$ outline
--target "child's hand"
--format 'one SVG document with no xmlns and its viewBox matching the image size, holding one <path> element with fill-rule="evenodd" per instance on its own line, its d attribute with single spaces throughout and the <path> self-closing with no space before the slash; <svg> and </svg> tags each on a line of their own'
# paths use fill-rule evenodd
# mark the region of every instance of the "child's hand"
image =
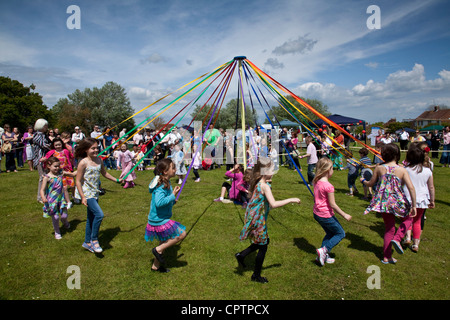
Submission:
<svg viewBox="0 0 450 320">
<path fill-rule="evenodd" d="M 87 199 L 84 197 L 82 197 L 81 202 L 83 205 L 87 207 L 88 206 L 87 203 Z"/>
<path fill-rule="evenodd" d="M 430 201 L 430 205 L 429 203 L 428 208 L 432 209 L 435 208 L 435 204 L 433 200 L 431 203 Z"/>
<path fill-rule="evenodd" d="M 352 216 L 348 214 L 346 214 L 343 216 L 346 221 L 350 221 L 352 218 Z"/>
<path fill-rule="evenodd" d="M 173 194 L 176 195 L 177 195 L 177 194 L 180 190 L 181 188 L 179 186 L 175 186 L 173 190 Z"/>
<path fill-rule="evenodd" d="M 416 208 L 417 207 L 412 207 L 410 212 L 410 216 L 413 217 L 415 217 L 417 213 Z"/>
<path fill-rule="evenodd" d="M 45 204 L 49 203 L 48 202 L 47 198 L 43 197 L 45 198 L 42 198 L 42 202 Z"/>
<path fill-rule="evenodd" d="M 291 201 L 293 203 L 300 204 L 301 202 L 302 201 L 298 198 L 292 198 Z"/>
</svg>

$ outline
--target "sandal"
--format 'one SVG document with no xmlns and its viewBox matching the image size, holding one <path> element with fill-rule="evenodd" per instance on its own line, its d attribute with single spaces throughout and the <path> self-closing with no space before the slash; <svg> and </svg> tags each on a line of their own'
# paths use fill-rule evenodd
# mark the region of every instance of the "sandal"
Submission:
<svg viewBox="0 0 450 320">
<path fill-rule="evenodd" d="M 353 194 L 350 193 L 346 193 L 347 196 L 349 196 L 353 197 Z"/>
<path fill-rule="evenodd" d="M 417 253 L 418 251 L 418 245 L 413 244 L 412 246 L 411 244 L 411 248 L 410 246 L 412 252 Z"/>
<path fill-rule="evenodd" d="M 165 264 L 165 261 L 162 255 L 157 252 L 156 247 L 152 249 L 152 252 L 155 257 L 160 263 L 161 264 Z"/>
<path fill-rule="evenodd" d="M 92 242 L 91 240 L 91 245 L 94 252 L 96 253 L 100 253 L 104 250 L 100 247 L 98 240 L 93 240 Z"/>
<path fill-rule="evenodd" d="M 170 269 L 168 269 L 162 266 L 161 266 L 157 269 L 155 269 L 151 268 L 151 271 L 155 272 L 166 273 L 170 272 Z"/>
<path fill-rule="evenodd" d="M 397 262 L 397 260 L 393 258 L 389 259 L 391 260 L 386 261 L 383 259 L 382 258 L 381 263 L 386 264 L 396 264 Z"/>
<path fill-rule="evenodd" d="M 94 251 L 91 244 L 89 243 L 84 242 L 82 245 L 82 247 L 89 251 L 93 253 Z"/>
</svg>

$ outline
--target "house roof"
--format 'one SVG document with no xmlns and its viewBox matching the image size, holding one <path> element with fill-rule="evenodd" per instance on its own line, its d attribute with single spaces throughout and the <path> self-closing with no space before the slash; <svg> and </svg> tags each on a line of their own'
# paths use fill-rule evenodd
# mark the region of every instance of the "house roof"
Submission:
<svg viewBox="0 0 450 320">
<path fill-rule="evenodd" d="M 438 110 L 434 111 L 434 110 L 424 112 L 415 119 L 416 120 L 450 120 L 450 109 L 441 109 L 443 110 Z"/>
</svg>

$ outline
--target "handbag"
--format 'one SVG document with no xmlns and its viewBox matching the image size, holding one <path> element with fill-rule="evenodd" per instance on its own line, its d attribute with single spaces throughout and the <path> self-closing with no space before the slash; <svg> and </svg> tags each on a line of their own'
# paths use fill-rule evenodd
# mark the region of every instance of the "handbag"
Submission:
<svg viewBox="0 0 450 320">
<path fill-rule="evenodd" d="M 12 150 L 12 146 L 10 142 L 9 141 L 5 141 L 3 144 L 1 149 L 3 153 L 10 153 Z"/>
</svg>

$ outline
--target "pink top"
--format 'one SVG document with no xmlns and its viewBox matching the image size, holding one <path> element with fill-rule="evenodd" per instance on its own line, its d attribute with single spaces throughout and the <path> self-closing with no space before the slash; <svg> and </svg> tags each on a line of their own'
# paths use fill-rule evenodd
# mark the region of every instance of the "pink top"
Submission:
<svg viewBox="0 0 450 320">
<path fill-rule="evenodd" d="M 243 175 L 241 172 L 235 173 L 233 173 L 229 171 L 228 170 L 225 174 L 227 177 L 232 179 L 232 182 L 231 187 L 229 191 L 229 198 L 232 199 L 238 199 L 239 191 L 238 185 L 242 184 L 243 177 Z"/>
<path fill-rule="evenodd" d="M 314 186 L 314 196 L 315 202 L 313 210 L 314 214 L 320 217 L 325 218 L 331 218 L 334 214 L 333 210 L 330 205 L 328 201 L 328 193 L 334 193 L 334 188 L 332 184 L 328 182 L 318 180 Z"/>
</svg>

